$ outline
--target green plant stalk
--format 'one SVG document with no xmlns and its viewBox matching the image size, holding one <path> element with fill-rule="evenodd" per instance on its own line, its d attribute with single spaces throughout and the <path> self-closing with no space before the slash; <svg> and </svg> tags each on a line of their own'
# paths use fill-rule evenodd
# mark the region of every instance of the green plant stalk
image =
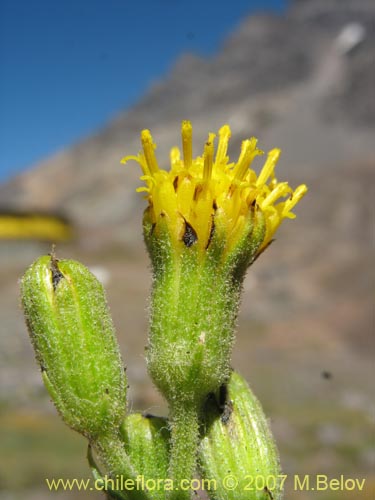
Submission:
<svg viewBox="0 0 375 500">
<path fill-rule="evenodd" d="M 171 448 L 170 475 L 173 480 L 173 484 L 174 490 L 169 492 L 167 498 L 170 500 L 187 500 L 191 498 L 192 491 L 189 487 L 189 482 L 193 475 L 196 468 L 196 459 L 199 436 L 199 414 L 197 408 L 193 406 L 188 407 L 184 405 L 175 404 L 170 413 L 171 437 Z"/>
<path fill-rule="evenodd" d="M 105 483 L 105 479 L 96 462 L 95 461 L 93 454 L 92 446 L 89 444 L 87 451 L 87 458 L 89 466 L 91 470 L 92 475 L 95 481 L 95 485 L 99 485 L 103 487 L 103 491 L 106 486 Z M 112 499 L 115 500 L 128 500 L 128 497 L 123 493 L 117 491 L 113 491 L 107 484 L 106 494 L 107 493 L 108 500 Z"/>
<path fill-rule="evenodd" d="M 101 462 L 105 467 L 109 475 L 114 481 L 118 480 L 121 485 L 121 478 L 123 478 L 123 482 L 130 480 L 136 484 L 136 480 L 138 473 L 134 469 L 129 457 L 126 452 L 125 448 L 119 433 L 112 433 L 114 434 L 104 435 L 91 443 L 98 455 Z M 150 500 L 150 496 L 146 492 L 141 489 L 125 489 L 125 497 L 131 500 Z"/>
</svg>

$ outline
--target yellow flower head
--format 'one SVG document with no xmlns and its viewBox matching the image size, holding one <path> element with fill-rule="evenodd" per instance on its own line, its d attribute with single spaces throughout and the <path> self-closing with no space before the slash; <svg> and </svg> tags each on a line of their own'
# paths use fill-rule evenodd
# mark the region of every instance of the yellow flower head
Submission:
<svg viewBox="0 0 375 500">
<path fill-rule="evenodd" d="M 194 242 L 203 250 L 208 247 L 214 226 L 218 220 L 224 231 L 228 249 L 241 237 L 249 210 L 253 209 L 262 211 L 265 221 L 265 236 L 258 253 L 270 243 L 278 227 L 285 218 L 295 218 L 291 211 L 307 191 L 306 185 L 301 185 L 294 190 L 285 182 L 278 182 L 273 173 L 281 151 L 273 148 L 269 153 L 263 167 L 258 175 L 250 167 L 255 157 L 264 154 L 257 146 L 257 140 L 253 137 L 242 142 L 241 151 L 237 162 L 230 162 L 226 152 L 231 132 L 229 125 L 222 126 L 218 133 L 218 146 L 215 154 L 214 142 L 216 134 L 210 133 L 204 147 L 203 155 L 192 158 L 192 124 L 188 121 L 182 121 L 182 156 L 178 147 L 173 147 L 170 154 L 171 166 L 169 171 L 160 169 L 155 154 L 156 146 L 149 130 L 141 131 L 142 150 L 138 156 L 127 156 L 121 160 L 123 164 L 132 159 L 139 163 L 143 172 L 141 179 L 147 184 L 136 191 L 146 191 L 151 221 L 156 224 L 160 217 L 166 217 L 172 241 L 184 241 L 187 246 Z M 186 227 L 190 229 L 187 237 Z"/>
</svg>

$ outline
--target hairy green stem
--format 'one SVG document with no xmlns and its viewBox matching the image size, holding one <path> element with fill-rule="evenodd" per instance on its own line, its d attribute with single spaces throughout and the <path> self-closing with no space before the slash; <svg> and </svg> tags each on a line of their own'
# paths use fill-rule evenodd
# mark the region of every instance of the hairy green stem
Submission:
<svg viewBox="0 0 375 500">
<path fill-rule="evenodd" d="M 168 500 L 186 500 L 191 498 L 192 494 L 191 486 L 190 482 L 196 469 L 198 440 L 199 432 L 199 414 L 195 405 L 189 406 L 178 403 L 173 405 L 170 409 L 171 448 L 169 476 L 173 481 L 174 490 L 168 493 Z"/>
</svg>

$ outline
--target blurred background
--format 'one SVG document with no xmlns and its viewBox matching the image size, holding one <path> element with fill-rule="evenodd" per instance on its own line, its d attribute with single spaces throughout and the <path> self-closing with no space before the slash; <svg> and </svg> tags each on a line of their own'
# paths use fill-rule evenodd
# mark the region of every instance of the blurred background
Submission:
<svg viewBox="0 0 375 500">
<path fill-rule="evenodd" d="M 193 121 L 195 153 L 200 153 L 208 131 L 216 131 L 224 122 L 232 126 L 231 154 L 237 157 L 242 139 L 256 135 L 263 150 L 278 146 L 284 151 L 277 168 L 279 180 L 288 180 L 292 186 L 304 182 L 310 187 L 307 197 L 296 207 L 297 221 L 285 221 L 275 242 L 255 264 L 246 278 L 232 365 L 244 375 L 263 404 L 279 446 L 283 470 L 287 474 L 325 474 L 331 477 L 367 478 L 364 492 L 294 492 L 292 479 L 286 482 L 286 496 L 289 500 L 375 498 L 374 397 L 374 282 L 373 237 L 375 86 L 375 3 L 370 0 L 295 0 L 208 2 L 98 0 L 61 2 L 0 0 L 0 179 L 0 500 L 102 497 L 80 492 L 48 492 L 44 478 L 89 477 L 85 440 L 64 426 L 44 390 L 19 306 L 19 279 L 28 265 L 56 242 L 58 257 L 80 259 L 104 282 L 130 380 L 130 409 L 165 415 L 165 405 L 147 378 L 144 356 L 147 332 L 147 299 L 151 282 L 148 260 L 142 241 L 141 222 L 144 200 L 134 190 L 140 185 L 138 165 L 118 163 L 124 155 L 138 153 L 140 129 L 150 128 L 158 145 L 159 163 L 167 166 L 170 147 L 180 143 L 179 129 L 182 118 Z"/>
</svg>

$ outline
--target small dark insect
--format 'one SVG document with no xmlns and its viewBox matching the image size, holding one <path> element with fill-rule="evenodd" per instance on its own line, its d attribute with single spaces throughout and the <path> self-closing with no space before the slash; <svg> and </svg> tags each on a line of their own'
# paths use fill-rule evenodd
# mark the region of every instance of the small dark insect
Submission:
<svg viewBox="0 0 375 500">
<path fill-rule="evenodd" d="M 333 376 L 331 372 L 326 370 L 325 370 L 321 372 L 321 377 L 324 379 L 329 380 L 333 378 Z"/>
<path fill-rule="evenodd" d="M 182 239 L 186 247 L 191 247 L 197 240 L 198 239 L 197 234 L 191 225 L 186 221 L 185 222 L 185 231 Z"/>
</svg>

